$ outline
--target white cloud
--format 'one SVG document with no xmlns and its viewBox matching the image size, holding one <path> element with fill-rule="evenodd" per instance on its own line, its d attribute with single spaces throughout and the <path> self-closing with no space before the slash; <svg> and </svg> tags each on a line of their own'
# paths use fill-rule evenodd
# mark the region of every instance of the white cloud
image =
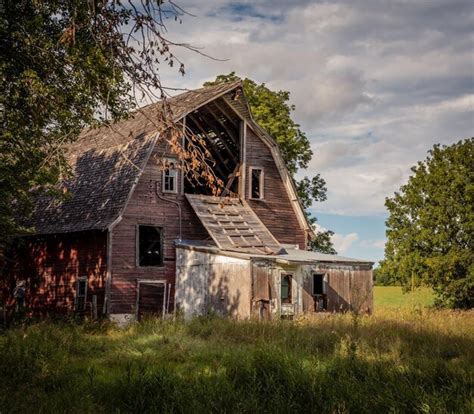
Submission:
<svg viewBox="0 0 474 414">
<path fill-rule="evenodd" d="M 221 63 L 186 51 L 175 51 L 184 61 L 188 72 L 184 78 L 177 77 L 175 70 L 162 69 L 163 81 L 171 86 L 195 88 L 218 74 L 236 71 L 239 75 L 267 83 L 270 88 L 289 90 L 297 109 L 294 115 L 311 141 L 315 156 L 306 174 L 321 173 L 328 183 L 328 200 L 317 208 L 321 211 L 350 215 L 380 214 L 384 212 L 384 200 L 403 184 L 410 174 L 410 166 L 426 157 L 426 152 L 436 143 L 448 144 L 472 135 L 474 128 L 474 64 L 472 52 L 474 14 L 470 0 L 421 0 L 414 2 L 399 0 L 342 0 L 327 2 L 267 0 L 256 2 L 248 0 L 238 2 L 205 0 L 201 1 L 181 0 L 180 5 L 198 17 L 186 16 L 182 25 L 169 24 L 169 38 L 205 47 L 205 52 L 215 57 L 230 59 Z"/>
<path fill-rule="evenodd" d="M 370 247 L 372 247 L 378 249 L 384 249 L 385 247 L 386 239 L 377 239 L 375 240 L 363 240 L 360 242 L 360 246 L 365 248 Z"/>
<path fill-rule="evenodd" d="M 360 239 L 357 233 L 351 233 L 343 235 L 344 234 L 339 234 L 335 233 L 332 237 L 331 239 L 333 243 L 335 249 L 338 253 L 343 254 L 353 245 L 353 243 Z"/>
</svg>

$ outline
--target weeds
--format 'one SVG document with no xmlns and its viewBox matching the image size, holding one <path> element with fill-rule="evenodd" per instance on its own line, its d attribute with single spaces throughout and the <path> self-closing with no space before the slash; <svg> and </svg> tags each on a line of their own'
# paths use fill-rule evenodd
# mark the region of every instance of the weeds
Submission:
<svg viewBox="0 0 474 414">
<path fill-rule="evenodd" d="M 277 321 L 269 323 L 239 322 L 213 317 L 196 318 L 188 322 L 150 319 L 122 331 L 105 322 L 79 324 L 74 322 L 42 321 L 4 331 L 0 336 L 0 412 L 16 413 L 32 409 L 36 412 L 114 412 L 118 413 L 215 412 L 319 412 L 326 413 L 417 412 L 422 413 L 473 412 L 472 398 L 474 355 L 474 312 L 388 310 L 371 316 L 334 315 L 326 318 L 302 318 L 296 321 Z"/>
</svg>

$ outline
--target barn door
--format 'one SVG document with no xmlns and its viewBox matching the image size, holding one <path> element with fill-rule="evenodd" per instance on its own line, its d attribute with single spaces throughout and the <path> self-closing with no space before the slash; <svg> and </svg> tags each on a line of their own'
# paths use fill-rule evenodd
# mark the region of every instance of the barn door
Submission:
<svg viewBox="0 0 474 414">
<path fill-rule="evenodd" d="M 164 282 L 151 282 L 139 281 L 138 286 L 137 311 L 137 316 L 139 321 L 144 315 L 157 316 L 162 316 L 166 313 L 167 293 L 167 284 Z"/>
<path fill-rule="evenodd" d="M 264 265 L 253 264 L 252 269 L 252 279 L 253 306 L 254 314 L 258 316 L 259 319 L 269 319 L 271 315 L 270 303 L 271 295 L 269 272 L 268 266 Z"/>
</svg>

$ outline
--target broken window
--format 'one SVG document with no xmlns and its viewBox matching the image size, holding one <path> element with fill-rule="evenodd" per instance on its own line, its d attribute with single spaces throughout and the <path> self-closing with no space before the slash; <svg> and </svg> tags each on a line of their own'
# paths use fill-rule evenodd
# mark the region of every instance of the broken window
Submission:
<svg viewBox="0 0 474 414">
<path fill-rule="evenodd" d="M 291 275 L 287 274 L 286 275 L 282 275 L 281 282 L 281 299 L 282 303 L 291 303 L 292 280 L 292 279 Z"/>
<path fill-rule="evenodd" d="M 143 267 L 148 266 L 159 266 L 163 264 L 163 244 L 162 229 L 157 227 L 140 225 L 138 228 L 138 265 Z"/>
<path fill-rule="evenodd" d="M 76 292 L 75 305 L 76 311 L 84 311 L 86 307 L 87 285 L 87 279 L 84 277 L 77 279 Z"/>
<path fill-rule="evenodd" d="M 250 170 L 250 198 L 253 199 L 263 199 L 263 170 L 264 169 L 251 167 Z"/>
<path fill-rule="evenodd" d="M 177 193 L 177 178 L 178 176 L 176 166 L 176 159 L 165 159 L 165 168 L 163 172 L 163 182 L 162 184 L 163 192 L 172 193 Z"/>
</svg>

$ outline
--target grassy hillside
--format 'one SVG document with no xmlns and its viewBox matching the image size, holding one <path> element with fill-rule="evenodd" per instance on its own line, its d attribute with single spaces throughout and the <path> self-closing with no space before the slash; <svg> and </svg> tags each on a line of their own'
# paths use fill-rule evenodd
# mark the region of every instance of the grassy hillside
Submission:
<svg viewBox="0 0 474 414">
<path fill-rule="evenodd" d="M 377 412 L 469 413 L 473 410 L 474 322 L 473 313 L 429 310 L 380 310 L 371 317 L 354 317 L 349 314 L 270 323 L 236 322 L 214 318 L 199 318 L 187 323 L 150 320 L 121 331 L 107 324 L 74 324 L 42 322 L 9 330 L 0 335 L 0 413 L 49 412 L 85 413 L 210 412 L 319 412 L 324 413 Z"/>
<path fill-rule="evenodd" d="M 433 291 L 429 288 L 423 287 L 408 293 L 403 293 L 402 288 L 398 286 L 374 286 L 374 302 L 375 310 L 386 308 L 429 307 L 433 306 L 434 300 Z"/>
</svg>

